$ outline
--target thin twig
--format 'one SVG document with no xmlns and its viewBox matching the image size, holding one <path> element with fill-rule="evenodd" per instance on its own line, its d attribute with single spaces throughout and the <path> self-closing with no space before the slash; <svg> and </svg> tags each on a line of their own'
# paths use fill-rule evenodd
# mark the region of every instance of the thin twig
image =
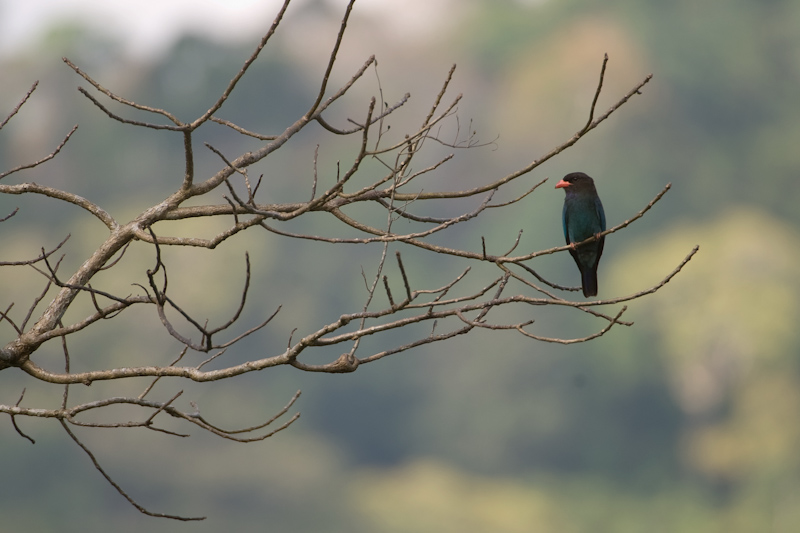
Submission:
<svg viewBox="0 0 800 533">
<path fill-rule="evenodd" d="M 94 466 L 112 487 L 134 507 L 143 514 L 155 517 L 167 518 L 182 521 L 192 521 L 205 520 L 207 517 L 188 517 L 163 513 L 157 513 L 150 511 L 146 508 L 138 503 L 121 488 L 105 471 L 101 466 L 94 455 L 87 446 L 83 444 L 73 432 L 69 428 L 66 422 L 62 419 L 60 422 L 65 431 L 76 444 L 85 452 L 92 462 Z"/>
<path fill-rule="evenodd" d="M 598 83 L 592 103 L 590 107 L 590 111 L 589 116 L 587 122 L 582 131 L 583 132 L 587 131 L 591 125 L 593 121 L 596 105 L 600 94 L 602 89 L 606 68 L 608 61 L 608 55 L 607 52 L 604 56 Z"/>
<path fill-rule="evenodd" d="M 21 108 L 27 101 L 36 89 L 40 81 L 36 80 L 26 94 L 16 106 L 12 110 L 2 122 L 0 122 L 0 130 L 9 122 L 14 115 L 16 115 Z"/>
<path fill-rule="evenodd" d="M 67 134 L 55 150 L 46 156 L 32 163 L 20 165 L 4 172 L 0 172 L 0 179 L 19 171 L 36 167 L 56 157 L 61 150 L 78 128 L 76 124 Z M 19 194 L 14 191 L 23 188 L 19 186 L 13 187 L 0 185 L 0 192 L 11 194 Z"/>
</svg>

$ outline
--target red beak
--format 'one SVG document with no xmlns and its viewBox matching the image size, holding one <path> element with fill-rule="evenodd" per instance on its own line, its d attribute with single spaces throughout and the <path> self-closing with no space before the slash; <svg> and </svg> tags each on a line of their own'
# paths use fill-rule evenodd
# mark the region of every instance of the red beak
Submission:
<svg viewBox="0 0 800 533">
<path fill-rule="evenodd" d="M 568 182 L 562 179 L 556 184 L 555 188 L 566 188 L 570 186 L 571 184 Z"/>
</svg>

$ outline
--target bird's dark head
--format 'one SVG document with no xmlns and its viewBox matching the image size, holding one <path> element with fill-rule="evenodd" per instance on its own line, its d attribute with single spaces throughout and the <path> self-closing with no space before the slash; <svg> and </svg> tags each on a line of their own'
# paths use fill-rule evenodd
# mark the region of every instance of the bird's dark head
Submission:
<svg viewBox="0 0 800 533">
<path fill-rule="evenodd" d="M 565 189 L 565 192 L 590 191 L 595 190 L 593 179 L 583 172 L 574 172 L 569 174 L 568 174 L 556 184 L 555 188 L 561 188 Z"/>
</svg>

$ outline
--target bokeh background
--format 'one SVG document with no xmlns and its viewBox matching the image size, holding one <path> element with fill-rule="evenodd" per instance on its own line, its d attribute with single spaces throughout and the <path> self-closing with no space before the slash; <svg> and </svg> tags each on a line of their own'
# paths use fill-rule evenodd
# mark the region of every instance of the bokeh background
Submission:
<svg viewBox="0 0 800 533">
<path fill-rule="evenodd" d="M 301 418 L 292 428 L 260 444 L 240 445 L 199 433 L 182 440 L 140 430 L 79 432 L 111 474 L 131 495 L 154 511 L 209 515 L 206 522 L 183 524 L 141 516 L 110 487 L 55 422 L 18 420 L 35 445 L 19 437 L 7 419 L 0 424 L 0 531 L 91 531 L 566 532 L 787 532 L 800 530 L 800 236 L 800 104 L 800 3 L 792 0 L 661 1 L 360 0 L 344 44 L 334 81 L 344 82 L 370 54 L 378 55 L 380 83 L 387 102 L 413 94 L 394 130 L 400 132 L 420 121 L 452 63 L 458 64 L 451 94 L 464 93 L 458 121 L 491 145 L 462 152 L 436 176 L 432 188 L 476 184 L 518 168 L 569 138 L 586 120 L 604 52 L 611 57 L 599 108 L 604 110 L 651 71 L 655 79 L 605 124 L 517 185 L 520 193 L 545 176 L 551 181 L 505 217 L 484 217 L 458 235 L 473 246 L 482 234 L 500 246 L 524 227 L 523 245 L 532 249 L 561 245 L 560 211 L 563 193 L 551 189 L 557 177 L 581 169 L 595 177 L 611 225 L 633 216 L 669 181 L 674 188 L 643 220 L 608 238 L 600 274 L 601 296 L 625 294 L 656 284 L 698 243 L 701 253 L 663 290 L 630 306 L 633 328 L 617 327 L 597 341 L 571 346 L 543 344 L 512 335 L 478 334 L 381 360 L 348 375 L 309 375 L 287 368 L 246 375 L 228 384 L 181 386 L 207 417 L 226 426 L 254 424 L 278 410 L 299 388 Z M 40 88 L 0 135 L 0 170 L 47 155 L 75 122 L 80 130 L 54 162 L 6 181 L 32 180 L 76 192 L 104 206 L 120 219 L 139 212 L 179 185 L 183 173 L 180 137 L 140 130 L 110 121 L 75 90 L 86 83 L 60 62 L 65 55 L 116 93 L 189 119 L 204 112 L 250 52 L 278 9 L 274 2 L 198 2 L 0 2 L 0 116 L 5 116 L 37 78 Z M 292 328 L 308 329 L 358 307 L 365 297 L 360 271 L 376 267 L 378 248 L 310 245 L 264 233 L 250 234 L 213 252 L 191 251 L 171 256 L 176 291 L 202 315 L 221 319 L 235 308 L 246 248 L 254 266 L 253 321 L 285 305 L 272 327 L 227 356 L 229 363 L 280 352 Z M 279 33 L 219 115 L 266 134 L 280 131 L 310 105 L 346 2 L 339 0 L 295 0 Z M 30 256 L 72 234 L 62 269 L 69 272 L 103 237 L 103 228 L 76 209 L 38 198 L 0 197 L 0 216 L 19 206 L 21 214 L 0 226 L 0 253 L 4 260 Z M 75 337 L 70 347 L 74 367 L 171 361 L 178 352 L 151 315 Z M 306 197 L 316 142 L 327 176 L 354 148 L 317 130 L 295 140 L 256 169 L 265 173 L 266 193 L 279 200 Z M 2 270 L 0 306 L 21 312 L 41 289 L 41 277 L 32 272 Z M 29 406 L 57 406 L 61 396 L 8 369 L 0 375 L 0 402 L 14 404 L 24 386 Z M 409 253 L 413 280 L 432 284 L 465 267 L 455 260 Z M 537 334 L 582 336 L 598 324 L 545 310 L 536 316 Z M 373 73 L 332 113 L 333 120 L 361 117 L 379 85 Z M 562 283 L 573 283 L 577 272 L 568 254 L 556 254 L 533 266 Z M 230 153 L 258 146 L 211 126 L 199 137 Z M 105 383 L 72 390 L 74 401 L 116 393 Z M 200 176 L 215 172 L 219 161 L 198 149 Z M 37 353 L 39 363 L 59 368 L 58 346 Z M 148 255 L 125 271 L 141 277 Z M 329 228 L 327 221 L 313 219 L 300 229 Z M 2 343 L 14 336 L 7 324 L 0 324 Z"/>
</svg>

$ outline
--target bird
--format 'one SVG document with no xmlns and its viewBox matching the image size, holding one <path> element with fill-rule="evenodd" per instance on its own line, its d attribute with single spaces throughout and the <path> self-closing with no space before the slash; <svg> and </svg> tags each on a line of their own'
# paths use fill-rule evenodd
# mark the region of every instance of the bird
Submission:
<svg viewBox="0 0 800 533">
<path fill-rule="evenodd" d="M 581 273 L 583 297 L 596 296 L 598 291 L 597 272 L 598 264 L 603 251 L 604 243 L 604 236 L 578 247 L 575 245 L 606 230 L 606 223 L 604 210 L 596 189 L 593 179 L 583 172 L 574 172 L 568 174 L 556 184 L 555 188 L 562 188 L 565 192 L 565 199 L 562 212 L 562 222 L 566 243 L 571 246 L 569 250 Z"/>
</svg>

